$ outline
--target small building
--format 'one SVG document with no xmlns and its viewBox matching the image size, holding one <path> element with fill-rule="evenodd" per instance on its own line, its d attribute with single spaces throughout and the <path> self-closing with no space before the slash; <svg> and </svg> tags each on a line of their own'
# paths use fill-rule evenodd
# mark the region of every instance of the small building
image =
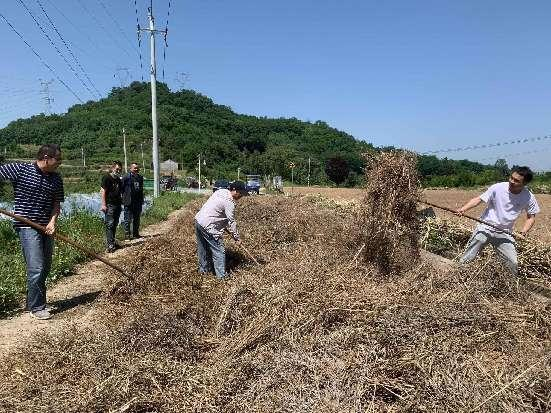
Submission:
<svg viewBox="0 0 551 413">
<path fill-rule="evenodd" d="M 160 163 L 160 169 L 161 173 L 170 174 L 174 173 L 179 170 L 178 169 L 178 163 L 172 160 L 169 159 L 165 161 Z"/>
</svg>

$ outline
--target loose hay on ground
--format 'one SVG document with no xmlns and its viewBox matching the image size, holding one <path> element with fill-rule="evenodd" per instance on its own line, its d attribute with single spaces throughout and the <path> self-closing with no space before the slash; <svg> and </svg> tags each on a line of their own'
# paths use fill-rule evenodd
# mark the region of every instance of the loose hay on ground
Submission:
<svg viewBox="0 0 551 413">
<path fill-rule="evenodd" d="M 43 335 L 7 357 L 0 373 L 0 408 L 6 411 L 63 412 L 101 411 L 154 412 L 204 411 L 209 412 L 303 411 L 308 412 L 375 411 L 466 411 L 543 412 L 551 410 L 550 306 L 498 279 L 500 269 L 490 264 L 482 271 L 474 264 L 444 272 L 430 262 L 421 262 L 402 271 L 381 277 L 368 262 L 351 263 L 359 245 L 350 230 L 356 226 L 354 215 L 330 204 L 322 209 L 317 199 L 256 197 L 244 200 L 237 210 L 244 243 L 266 263 L 260 267 L 238 262 L 229 281 L 221 282 L 196 274 L 192 209 L 167 237 L 146 245 L 131 259 L 136 279 L 119 282 L 117 292 L 101 300 L 102 330 L 72 327 L 59 335 Z"/>
</svg>

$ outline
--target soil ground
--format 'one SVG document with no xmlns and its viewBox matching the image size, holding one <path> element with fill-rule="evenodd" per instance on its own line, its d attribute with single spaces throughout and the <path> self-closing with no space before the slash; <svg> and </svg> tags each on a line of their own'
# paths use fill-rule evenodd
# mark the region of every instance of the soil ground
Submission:
<svg viewBox="0 0 551 413">
<path fill-rule="evenodd" d="M 427 201 L 450 208 L 455 209 L 460 207 L 470 199 L 481 194 L 483 190 L 435 189 L 437 190 L 425 190 L 424 193 Z M 286 186 L 285 191 L 288 194 L 294 193 L 299 194 L 319 194 L 326 197 L 341 201 L 360 201 L 363 196 L 363 190 L 354 188 L 301 187 L 287 188 Z M 551 195 L 547 194 L 535 194 L 541 210 L 537 217 L 536 222 L 530 234 L 531 237 L 536 238 L 543 242 L 551 243 Z M 467 225 L 475 225 L 473 222 L 465 218 L 460 218 L 448 212 L 440 210 L 435 210 L 437 216 L 458 220 Z M 483 210 L 483 205 L 469 211 L 469 214 L 478 217 Z M 521 228 L 525 218 L 522 216 L 517 223 L 516 230 Z"/>
</svg>

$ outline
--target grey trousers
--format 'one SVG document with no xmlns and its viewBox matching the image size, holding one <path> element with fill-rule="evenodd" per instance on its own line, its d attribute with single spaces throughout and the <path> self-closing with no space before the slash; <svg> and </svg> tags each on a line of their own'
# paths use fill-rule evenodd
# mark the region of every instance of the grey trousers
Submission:
<svg viewBox="0 0 551 413">
<path fill-rule="evenodd" d="M 458 262 L 465 263 L 473 261 L 479 253 L 489 243 L 490 243 L 513 275 L 518 275 L 518 263 L 517 252 L 514 238 L 508 234 L 484 225 L 479 224 L 475 229 L 469 241 L 465 252 Z"/>
</svg>

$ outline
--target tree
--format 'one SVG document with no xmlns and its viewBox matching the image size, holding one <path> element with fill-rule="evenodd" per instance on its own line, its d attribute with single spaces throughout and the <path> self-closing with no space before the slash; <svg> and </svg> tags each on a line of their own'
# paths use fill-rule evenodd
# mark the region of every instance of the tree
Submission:
<svg viewBox="0 0 551 413">
<path fill-rule="evenodd" d="M 344 182 L 347 178 L 350 172 L 350 169 L 347 161 L 341 156 L 337 155 L 330 158 L 326 161 L 325 171 L 330 180 L 334 182 L 338 186 Z"/>
<path fill-rule="evenodd" d="M 509 176 L 510 172 L 510 170 L 505 159 L 498 159 L 495 164 L 494 166 L 496 170 L 496 171 L 501 178 L 505 178 Z"/>
</svg>

